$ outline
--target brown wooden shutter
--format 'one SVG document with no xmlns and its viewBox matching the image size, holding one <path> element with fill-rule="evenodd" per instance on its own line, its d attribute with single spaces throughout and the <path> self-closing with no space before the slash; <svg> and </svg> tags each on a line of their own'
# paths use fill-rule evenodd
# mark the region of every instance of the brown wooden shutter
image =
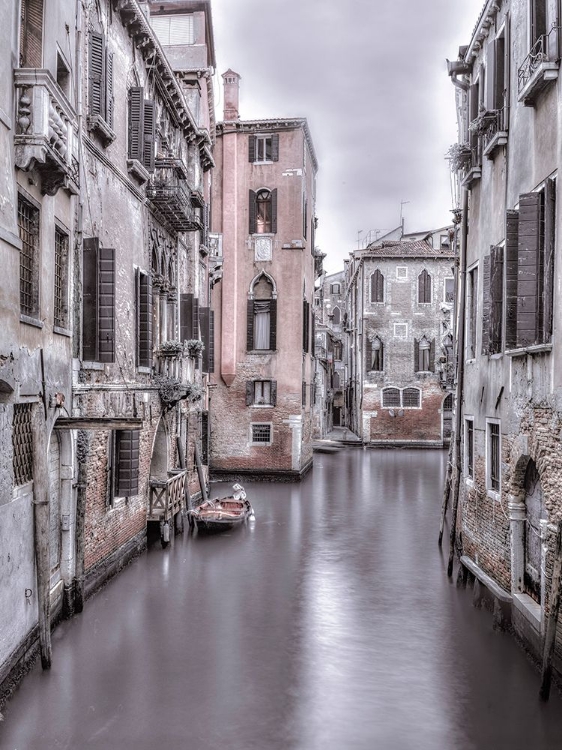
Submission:
<svg viewBox="0 0 562 750">
<path fill-rule="evenodd" d="M 204 346 L 202 354 L 202 372 L 207 373 L 209 372 L 209 334 L 210 312 L 209 307 L 204 307 L 202 306 L 199 311 L 200 318 L 201 336 Z"/>
<path fill-rule="evenodd" d="M 193 322 L 192 318 L 193 304 L 193 294 L 189 293 L 182 293 L 180 296 L 180 340 L 183 341 L 191 340 L 193 337 Z"/>
<path fill-rule="evenodd" d="M 20 66 L 26 68 L 42 68 L 42 47 L 43 25 L 43 0 L 22 0 L 20 36 Z"/>
<path fill-rule="evenodd" d="M 524 347 L 537 344 L 539 289 L 539 258 L 541 199 L 540 193 L 528 193 L 520 196 L 518 239 L 518 272 L 517 295 L 517 346 Z"/>
<path fill-rule="evenodd" d="M 89 112 L 91 116 L 97 116 L 105 117 L 105 43 L 104 36 L 100 33 L 92 31 L 89 36 L 89 64 L 88 68 L 89 84 Z"/>
<path fill-rule="evenodd" d="M 249 152 L 249 162 L 252 163 L 256 161 L 255 155 L 256 149 L 256 135 L 250 135 L 248 140 Z"/>
<path fill-rule="evenodd" d="M 489 39 L 486 51 L 486 77 L 485 106 L 488 111 L 493 111 L 495 108 L 495 99 L 496 71 L 495 67 L 496 61 L 496 47 L 495 40 Z"/>
<path fill-rule="evenodd" d="M 113 363 L 115 358 L 115 250 L 111 248 L 103 248 L 99 247 L 99 284 L 98 307 L 98 319 L 99 361 L 103 363 Z"/>
<path fill-rule="evenodd" d="M 272 150 L 271 159 L 275 162 L 279 161 L 279 134 L 272 134 Z"/>
<path fill-rule="evenodd" d="M 372 369 L 373 356 L 372 341 L 368 337 L 365 337 L 365 371 L 371 371 Z"/>
<path fill-rule="evenodd" d="M 115 441 L 115 453 L 116 457 L 115 474 L 115 495 L 119 497 L 130 497 L 138 494 L 139 466 L 140 430 L 124 430 L 116 432 Z"/>
<path fill-rule="evenodd" d="M 498 353 L 502 350 L 503 301 L 503 279 L 504 251 L 502 247 L 491 247 L 490 293 L 491 301 L 490 318 L 490 335 L 489 350 L 491 354 Z"/>
<path fill-rule="evenodd" d="M 308 321 L 308 302 L 305 300 L 303 300 L 303 324 L 302 328 L 303 334 L 303 351 L 308 353 L 308 342 L 309 338 Z"/>
<path fill-rule="evenodd" d="M 214 325 L 214 310 L 210 310 L 209 325 L 209 373 L 214 373 L 215 369 L 215 348 Z"/>
<path fill-rule="evenodd" d="M 547 21 L 546 18 L 546 2 L 539 0 L 530 3 L 531 9 L 531 47 L 538 40 L 540 36 L 546 34 Z"/>
<path fill-rule="evenodd" d="M 507 22 L 506 29 L 504 33 L 504 37 L 497 38 L 494 42 L 494 63 L 495 69 L 494 92 L 494 100 L 493 98 L 494 109 L 498 110 L 503 108 L 505 104 L 504 97 L 505 67 L 505 46 L 507 31 Z M 502 127 L 506 126 L 502 123 Z"/>
<path fill-rule="evenodd" d="M 142 161 L 143 165 L 149 172 L 153 172 L 155 167 L 155 138 L 156 134 L 155 127 L 155 102 L 148 100 L 144 100 L 144 107 L 143 136 L 143 148 Z"/>
<path fill-rule="evenodd" d="M 490 353 L 490 322 L 491 300 L 491 294 L 490 283 L 491 275 L 490 268 L 491 264 L 490 255 L 486 255 L 483 260 L 483 277 L 482 281 L 483 297 L 482 320 L 482 354 L 486 355 Z"/>
<path fill-rule="evenodd" d="M 277 405 L 277 382 L 276 380 L 272 380 L 270 385 L 271 403 L 272 407 Z"/>
<path fill-rule="evenodd" d="M 249 233 L 252 234 L 256 233 L 257 204 L 257 196 L 254 190 L 249 190 Z"/>
<path fill-rule="evenodd" d="M 152 335 L 152 323 L 153 319 L 152 298 L 152 278 L 148 274 L 139 274 L 138 316 L 139 323 L 138 326 L 138 365 L 144 367 L 150 367 L 152 364 L 152 350 L 153 346 Z"/>
<path fill-rule="evenodd" d="M 518 231 L 519 211 L 507 211 L 506 220 L 506 242 L 505 253 L 506 275 L 506 345 L 507 349 L 514 349 L 517 345 L 517 287 L 518 265 Z"/>
<path fill-rule="evenodd" d="M 192 313 L 192 322 L 193 326 L 192 333 L 192 339 L 200 339 L 200 331 L 199 326 L 200 320 L 200 316 L 199 299 L 193 296 Z"/>
<path fill-rule="evenodd" d="M 302 405 L 305 406 L 307 401 L 306 398 L 306 390 L 307 392 L 306 382 L 303 381 L 302 384 Z"/>
<path fill-rule="evenodd" d="M 550 342 L 552 335 L 553 313 L 554 278 L 555 237 L 556 215 L 555 211 L 556 189 L 556 183 L 548 178 L 545 184 L 544 197 L 545 201 L 544 212 L 545 219 L 544 234 L 543 307 L 543 320 L 542 343 Z"/>
<path fill-rule="evenodd" d="M 429 371 L 435 372 L 435 348 L 436 350 L 435 338 L 430 340 L 429 359 Z"/>
<path fill-rule="evenodd" d="M 246 382 L 246 406 L 249 406 L 253 404 L 254 396 L 254 381 L 250 380 Z"/>
<path fill-rule="evenodd" d="M 379 339 L 380 343 L 379 358 L 379 370 L 382 371 L 384 370 L 384 346 L 383 342 Z"/>
<path fill-rule="evenodd" d="M 306 198 L 303 198 L 303 236 L 306 240 L 307 236 L 307 228 L 308 220 L 307 216 L 308 212 L 308 206 Z"/>
<path fill-rule="evenodd" d="M 114 125 L 114 92 L 113 69 L 113 53 L 107 51 L 106 58 L 106 104 L 105 119 L 110 128 L 113 129 Z"/>
<path fill-rule="evenodd" d="M 254 348 L 254 300 L 249 299 L 247 303 L 247 350 L 251 352 Z"/>
<path fill-rule="evenodd" d="M 277 219 L 277 209 L 278 201 L 277 188 L 271 192 L 271 229 L 272 233 L 277 233 L 277 228 L 278 224 Z"/>
<path fill-rule="evenodd" d="M 84 361 L 97 361 L 98 355 L 98 291 L 98 258 L 99 238 L 87 238 L 83 240 L 82 267 L 83 282 L 82 287 L 82 355 Z"/>
<path fill-rule="evenodd" d="M 414 372 L 418 372 L 420 371 L 419 352 L 419 341 L 418 339 L 414 339 Z"/>
<path fill-rule="evenodd" d="M 128 134 L 128 150 L 130 159 L 135 159 L 142 162 L 143 158 L 143 135 L 144 93 L 142 87 L 132 87 L 129 91 L 129 111 Z"/>
<path fill-rule="evenodd" d="M 277 349 L 277 300 L 273 298 L 270 302 L 270 350 L 273 351 Z"/>
<path fill-rule="evenodd" d="M 371 302 L 384 302 L 384 278 L 382 274 L 379 269 L 376 269 L 371 277 Z"/>
</svg>

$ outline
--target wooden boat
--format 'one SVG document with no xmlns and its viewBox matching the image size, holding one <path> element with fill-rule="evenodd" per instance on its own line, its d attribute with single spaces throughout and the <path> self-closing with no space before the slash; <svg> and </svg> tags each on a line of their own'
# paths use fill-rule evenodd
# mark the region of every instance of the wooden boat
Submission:
<svg viewBox="0 0 562 750">
<path fill-rule="evenodd" d="M 244 488 L 237 484 L 233 486 L 234 492 L 232 496 L 205 501 L 195 508 L 188 512 L 190 525 L 195 527 L 199 532 L 216 533 L 232 529 L 243 524 L 254 514 L 251 504 L 246 498 Z"/>
</svg>

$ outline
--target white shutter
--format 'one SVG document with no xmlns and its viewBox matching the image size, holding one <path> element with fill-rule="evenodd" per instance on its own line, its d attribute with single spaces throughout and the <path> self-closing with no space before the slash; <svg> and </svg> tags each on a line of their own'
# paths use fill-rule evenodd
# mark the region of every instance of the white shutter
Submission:
<svg viewBox="0 0 562 750">
<path fill-rule="evenodd" d="M 194 31 L 193 14 L 177 14 L 170 16 L 156 16 L 151 18 L 151 24 L 160 42 L 164 46 L 189 45 L 194 44 Z"/>
</svg>

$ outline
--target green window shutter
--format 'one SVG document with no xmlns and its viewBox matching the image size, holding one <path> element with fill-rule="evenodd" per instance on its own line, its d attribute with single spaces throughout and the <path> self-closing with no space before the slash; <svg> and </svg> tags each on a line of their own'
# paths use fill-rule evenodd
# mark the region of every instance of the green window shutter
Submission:
<svg viewBox="0 0 562 750">
<path fill-rule="evenodd" d="M 539 252 L 541 208 L 541 193 L 529 193 L 520 196 L 518 239 L 517 323 L 517 346 L 524 347 L 538 343 L 539 311 Z"/>
<path fill-rule="evenodd" d="M 115 454 L 116 458 L 115 473 L 115 495 L 119 497 L 130 497 L 138 495 L 140 456 L 140 430 L 121 430 L 116 432 L 115 439 Z"/>
<path fill-rule="evenodd" d="M 250 351 L 254 349 L 254 304 L 253 300 L 249 299 L 247 303 L 247 350 Z"/>
<path fill-rule="evenodd" d="M 200 339 L 200 316 L 199 299 L 193 296 L 192 311 L 192 322 L 193 326 L 191 338 L 196 339 Z"/>
<path fill-rule="evenodd" d="M 155 124 L 155 102 L 148 100 L 144 100 L 144 107 L 143 132 L 143 148 L 142 161 L 143 165 L 149 172 L 153 172 L 155 168 L 155 139 L 156 135 Z"/>
<path fill-rule="evenodd" d="M 519 211 L 508 211 L 506 217 L 506 239 L 505 254 L 506 276 L 506 345 L 507 349 L 512 349 L 517 347 L 517 288 L 518 266 L 518 231 Z"/>
<path fill-rule="evenodd" d="M 107 51 L 106 58 L 106 96 L 105 119 L 110 128 L 113 129 L 114 125 L 114 91 L 113 68 L 113 62 L 114 58 L 113 53 Z"/>
<path fill-rule="evenodd" d="M 279 161 L 279 134 L 272 134 L 272 150 L 271 159 L 275 162 Z"/>
<path fill-rule="evenodd" d="M 256 136 L 250 135 L 248 140 L 249 152 L 249 162 L 252 163 L 256 161 L 255 155 L 256 151 Z"/>
<path fill-rule="evenodd" d="M 82 290 L 82 355 L 84 361 L 97 361 L 98 357 L 98 287 L 98 260 L 99 238 L 95 237 L 83 239 L 82 266 L 83 285 Z"/>
<path fill-rule="evenodd" d="M 115 359 L 115 250 L 111 248 L 103 248 L 99 247 L 98 306 L 98 337 L 99 361 L 103 363 L 113 363 Z"/>
<path fill-rule="evenodd" d="M 482 321 L 482 354 L 486 355 L 490 353 L 490 322 L 491 300 L 491 292 L 490 285 L 491 273 L 490 269 L 491 265 L 490 255 L 486 255 L 483 260 L 483 278 L 482 282 L 483 296 Z"/>
<path fill-rule="evenodd" d="M 143 162 L 143 126 L 144 104 L 144 93 L 142 87 L 132 87 L 129 91 L 129 111 L 128 134 L 128 151 L 130 159 L 134 159 Z"/>
<path fill-rule="evenodd" d="M 209 450 L 210 436 L 209 411 L 201 411 L 201 459 L 203 465 L 208 466 L 209 464 Z"/>
<path fill-rule="evenodd" d="M 277 233 L 278 229 L 277 215 L 278 195 L 277 187 L 271 193 L 271 229 L 272 233 Z"/>
<path fill-rule="evenodd" d="M 249 234 L 253 234 L 256 233 L 257 204 L 257 196 L 255 192 L 249 189 Z"/>
<path fill-rule="evenodd" d="M 273 351 L 277 349 L 277 300 L 273 298 L 270 302 L 270 350 Z"/>
<path fill-rule="evenodd" d="M 100 33 L 92 31 L 89 36 L 89 52 L 88 67 L 89 89 L 89 112 L 90 116 L 100 116 L 105 118 L 105 43 L 104 36 Z"/>
</svg>

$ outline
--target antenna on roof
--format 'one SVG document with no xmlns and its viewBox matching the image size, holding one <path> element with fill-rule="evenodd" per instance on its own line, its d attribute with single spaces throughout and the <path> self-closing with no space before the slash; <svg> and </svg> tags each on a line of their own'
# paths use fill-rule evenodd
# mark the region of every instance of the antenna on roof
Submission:
<svg viewBox="0 0 562 750">
<path fill-rule="evenodd" d="M 404 231 L 404 223 L 403 210 L 403 206 L 411 202 L 409 201 L 401 201 L 400 204 L 400 219 L 401 233 L 403 237 Z"/>
</svg>

